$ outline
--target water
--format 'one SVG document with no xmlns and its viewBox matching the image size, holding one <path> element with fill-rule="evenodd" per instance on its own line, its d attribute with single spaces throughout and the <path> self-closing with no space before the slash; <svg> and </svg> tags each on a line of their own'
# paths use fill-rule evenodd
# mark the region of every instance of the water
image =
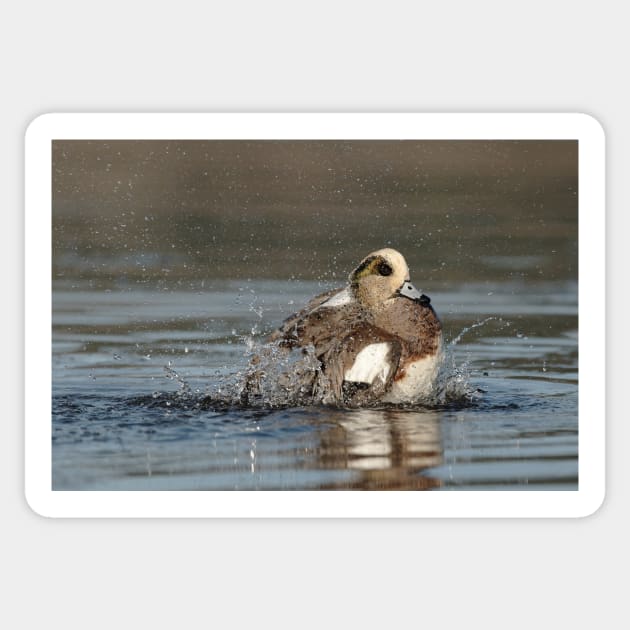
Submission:
<svg viewBox="0 0 630 630">
<path fill-rule="evenodd" d="M 57 282 L 53 297 L 53 488 L 61 490 L 412 489 L 433 490 L 578 489 L 577 284 L 570 282 L 510 282 L 452 286 L 449 291 L 431 292 L 432 301 L 444 324 L 447 352 L 441 375 L 442 398 L 435 406 L 410 409 L 384 408 L 352 410 L 317 406 L 241 408 L 237 403 L 239 377 L 245 372 L 252 345 L 261 343 L 262 335 L 326 285 L 315 281 L 238 280 L 207 283 L 203 290 L 115 288 L 92 290 L 90 282 Z"/>
<path fill-rule="evenodd" d="M 53 141 L 53 213 L 52 217 L 53 351 L 52 480 L 54 489 L 174 489 L 429 489 L 433 490 L 578 489 L 578 321 L 577 292 L 578 162 L 576 141 L 175 141 Z M 414 408 L 336 409 L 285 398 L 272 388 L 257 409 L 240 407 L 239 389 L 251 353 L 259 348 L 264 334 L 317 293 L 345 283 L 348 273 L 368 252 L 384 247 L 399 249 L 406 258 L 414 285 L 429 296 L 443 322 L 447 351 L 433 405 Z"/>
</svg>

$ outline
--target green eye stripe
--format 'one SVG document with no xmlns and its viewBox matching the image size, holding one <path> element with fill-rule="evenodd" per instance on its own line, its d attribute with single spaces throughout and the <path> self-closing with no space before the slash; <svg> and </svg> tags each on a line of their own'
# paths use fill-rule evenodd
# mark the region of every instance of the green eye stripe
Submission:
<svg viewBox="0 0 630 630">
<path fill-rule="evenodd" d="M 356 281 L 360 278 L 370 275 L 390 276 L 393 271 L 391 265 L 380 256 L 375 256 L 368 258 L 361 263 L 354 272 L 352 276 L 353 280 Z"/>
</svg>

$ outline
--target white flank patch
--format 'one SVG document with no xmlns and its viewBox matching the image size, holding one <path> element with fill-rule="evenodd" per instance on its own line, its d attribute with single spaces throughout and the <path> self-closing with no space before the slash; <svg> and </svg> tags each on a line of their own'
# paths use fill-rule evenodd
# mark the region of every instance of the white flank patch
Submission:
<svg viewBox="0 0 630 630">
<path fill-rule="evenodd" d="M 350 292 L 349 288 L 345 288 L 345 289 L 333 296 L 323 303 L 321 304 L 319 308 L 324 307 L 336 307 L 348 304 L 354 301 L 354 298 Z"/>
<path fill-rule="evenodd" d="M 431 355 L 423 358 L 406 366 L 404 378 L 393 382 L 391 389 L 382 399 L 385 402 L 397 403 L 416 402 L 421 399 L 428 397 L 433 393 L 433 389 L 438 373 L 441 358 L 439 352 L 435 355 Z"/>
<path fill-rule="evenodd" d="M 390 343 L 382 342 L 368 345 L 358 353 L 352 366 L 344 375 L 345 380 L 351 382 L 359 382 L 372 384 L 375 379 L 380 378 L 384 383 L 389 375 L 391 365 L 387 359 L 390 347 Z"/>
</svg>

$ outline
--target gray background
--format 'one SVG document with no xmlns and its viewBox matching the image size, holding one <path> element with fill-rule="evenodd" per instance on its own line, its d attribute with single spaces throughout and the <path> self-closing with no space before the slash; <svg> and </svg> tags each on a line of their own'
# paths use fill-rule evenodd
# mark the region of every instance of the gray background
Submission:
<svg viewBox="0 0 630 630">
<path fill-rule="evenodd" d="M 155 627 L 247 627 L 254 624 L 277 627 L 395 627 L 410 623 L 454 628 L 477 621 L 489 628 L 586 627 L 625 617 L 627 583 L 616 570 L 628 563 L 627 416 L 622 407 L 627 303 L 621 251 L 626 251 L 630 130 L 626 64 L 629 52 L 625 16 L 618 3 L 531 2 L 525 5 L 485 2 L 448 4 L 321 2 L 301 9 L 289 2 L 231 3 L 221 7 L 185 2 L 174 4 L 110 2 L 106 4 L 24 2 L 6 8 L 1 39 L 3 79 L 1 161 L 4 246 L 1 250 L 7 296 L 5 303 L 4 413 L 0 431 L 3 506 L 2 575 L 5 603 L 0 614 L 14 629 L 47 625 L 66 628 Z M 48 111 L 582 111 L 596 116 L 606 129 L 608 166 L 608 335 L 611 340 L 608 362 L 608 497 L 603 507 L 590 518 L 578 520 L 288 521 L 48 520 L 33 515 L 23 498 L 23 264 L 23 133 L 31 118 Z M 603 287 L 587 287 L 591 299 L 601 299 Z"/>
</svg>

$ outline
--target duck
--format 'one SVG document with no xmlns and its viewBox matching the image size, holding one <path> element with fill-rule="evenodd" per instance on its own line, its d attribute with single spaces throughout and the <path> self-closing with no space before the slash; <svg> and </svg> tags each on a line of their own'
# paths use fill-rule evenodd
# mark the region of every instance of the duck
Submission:
<svg viewBox="0 0 630 630">
<path fill-rule="evenodd" d="M 420 403 L 430 398 L 435 386 L 442 354 L 442 326 L 429 298 L 411 283 L 408 265 L 400 252 L 390 247 L 369 252 L 349 274 L 347 285 L 315 296 L 302 309 L 286 318 L 269 336 L 267 341 L 288 352 L 308 349 L 317 358 L 319 369 L 299 375 L 301 392 L 306 392 L 314 400 L 327 404 L 355 407 L 385 403 L 404 404 Z"/>
</svg>

